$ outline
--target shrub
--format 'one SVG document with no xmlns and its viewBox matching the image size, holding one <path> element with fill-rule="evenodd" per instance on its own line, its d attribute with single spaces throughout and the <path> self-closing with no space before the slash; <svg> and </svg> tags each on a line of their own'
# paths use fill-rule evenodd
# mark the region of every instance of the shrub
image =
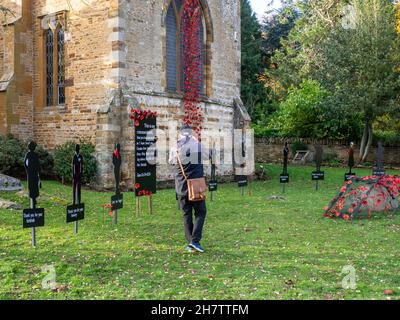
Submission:
<svg viewBox="0 0 400 320">
<path fill-rule="evenodd" d="M 308 146 L 302 142 L 297 140 L 298 141 L 294 141 L 291 145 L 292 152 L 293 156 L 296 155 L 297 151 L 308 150 Z"/>
<path fill-rule="evenodd" d="M 0 172 L 4 174 L 20 178 L 26 177 L 26 174 L 24 166 L 24 160 L 25 156 L 28 151 L 27 147 L 27 143 L 20 140 L 11 135 L 4 136 L 0 136 Z M 52 155 L 42 147 L 39 146 L 35 149 L 38 154 L 41 166 L 42 172 L 42 176 L 47 177 L 53 175 L 53 169 L 54 161 Z"/>
<path fill-rule="evenodd" d="M 340 164 L 340 161 L 338 159 L 338 155 L 335 150 L 330 149 L 326 149 L 323 154 L 323 161 L 331 165 L 335 165 Z"/>
<path fill-rule="evenodd" d="M 55 171 L 58 177 L 64 182 L 72 182 L 72 161 L 75 151 L 76 142 L 70 141 L 64 144 L 57 147 L 54 154 L 55 166 Z M 96 176 L 97 170 L 97 164 L 96 160 L 94 156 L 95 148 L 92 144 L 87 142 L 81 141 L 80 144 L 80 152 L 83 157 L 84 161 L 84 169 L 82 182 L 87 184 L 93 182 Z"/>
</svg>

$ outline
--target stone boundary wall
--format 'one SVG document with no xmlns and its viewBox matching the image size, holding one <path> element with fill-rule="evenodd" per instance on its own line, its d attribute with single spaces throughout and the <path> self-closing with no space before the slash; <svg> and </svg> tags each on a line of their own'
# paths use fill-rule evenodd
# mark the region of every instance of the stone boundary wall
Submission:
<svg viewBox="0 0 400 320">
<path fill-rule="evenodd" d="M 331 159 L 336 159 L 344 165 L 347 165 L 349 144 L 346 140 L 339 141 L 329 140 L 300 139 L 292 138 L 288 139 L 278 138 L 255 138 L 255 161 L 261 163 L 282 163 L 282 152 L 284 144 L 287 140 L 289 144 L 290 153 L 289 160 L 293 160 L 294 156 L 292 149 L 292 143 L 298 141 L 307 145 L 308 149 L 311 153 L 308 162 L 312 162 L 314 157 L 314 145 L 318 142 L 323 145 L 324 155 L 325 162 Z M 385 165 L 392 166 L 400 166 L 400 146 L 385 146 L 384 159 Z M 372 163 L 374 162 L 377 149 L 374 145 L 371 149 L 367 162 Z M 359 147 L 356 141 L 355 150 L 355 161 L 358 162 Z"/>
</svg>

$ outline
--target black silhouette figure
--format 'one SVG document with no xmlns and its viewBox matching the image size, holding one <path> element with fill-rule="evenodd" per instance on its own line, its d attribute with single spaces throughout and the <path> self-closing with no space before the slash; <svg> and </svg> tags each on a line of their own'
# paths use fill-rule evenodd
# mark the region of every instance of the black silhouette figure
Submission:
<svg viewBox="0 0 400 320">
<path fill-rule="evenodd" d="M 315 154 L 316 170 L 317 172 L 321 172 L 321 168 L 323 160 L 323 149 L 321 145 L 320 144 L 316 144 L 314 148 L 315 148 Z"/>
<path fill-rule="evenodd" d="M 28 145 L 29 150 L 25 157 L 24 162 L 24 166 L 26 170 L 28 181 L 29 196 L 33 201 L 33 208 L 36 208 L 36 200 L 39 196 L 39 188 L 41 188 L 40 173 L 40 165 L 39 158 L 35 150 L 37 146 L 35 142 L 31 141 Z"/>
<path fill-rule="evenodd" d="M 80 145 L 76 144 L 76 152 L 73 158 L 72 164 L 73 178 L 73 199 L 74 205 L 80 204 L 81 202 L 81 180 L 83 173 L 83 157 L 80 153 Z"/>
<path fill-rule="evenodd" d="M 288 172 L 288 163 L 289 149 L 288 144 L 286 141 L 283 151 L 283 174 L 287 174 Z"/>
<path fill-rule="evenodd" d="M 116 187 L 116 194 L 119 194 L 120 192 L 120 188 L 121 170 L 122 159 L 120 154 L 121 148 L 120 144 L 119 143 L 115 145 L 115 149 L 114 150 L 112 159 L 114 167 L 114 171 Z"/>
<path fill-rule="evenodd" d="M 376 156 L 376 167 L 377 171 L 383 172 L 384 168 L 384 148 L 382 142 L 378 142 L 378 148 Z"/>
<path fill-rule="evenodd" d="M 355 164 L 354 153 L 354 144 L 355 143 L 351 142 L 350 147 L 348 151 L 348 165 L 350 170 L 349 172 L 351 175 L 352 171 L 352 170 Z"/>
</svg>

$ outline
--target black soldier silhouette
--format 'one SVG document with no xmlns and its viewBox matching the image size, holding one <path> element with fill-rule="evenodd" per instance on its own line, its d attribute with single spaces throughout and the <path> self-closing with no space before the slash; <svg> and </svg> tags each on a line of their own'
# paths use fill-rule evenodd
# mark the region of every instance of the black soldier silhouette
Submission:
<svg viewBox="0 0 400 320">
<path fill-rule="evenodd" d="M 78 143 L 76 146 L 76 151 L 72 161 L 73 183 L 73 199 L 74 205 L 80 204 L 81 202 L 81 181 L 83 173 L 83 157 L 80 153 L 80 146 Z"/>
<path fill-rule="evenodd" d="M 319 143 L 315 145 L 315 154 L 316 170 L 317 172 L 321 172 L 321 168 L 323 159 L 323 149 L 321 145 Z"/>
<path fill-rule="evenodd" d="M 35 142 L 31 141 L 28 145 L 29 150 L 25 157 L 24 162 L 24 166 L 26 170 L 28 181 L 29 196 L 32 200 L 33 208 L 36 208 L 36 200 L 39 196 L 39 188 L 41 188 L 40 175 L 40 165 L 39 158 L 35 150 L 37 146 Z"/>
<path fill-rule="evenodd" d="M 376 167 L 377 169 L 382 171 L 384 168 L 384 149 L 383 145 L 381 141 L 379 141 L 378 144 L 378 148 L 376 158 Z"/>
<path fill-rule="evenodd" d="M 288 144 L 286 141 L 283 151 L 283 173 L 284 175 L 288 173 L 288 163 L 289 149 Z"/>
<path fill-rule="evenodd" d="M 351 142 L 350 147 L 348 151 L 348 157 L 349 155 L 348 161 L 348 165 L 350 170 L 349 173 L 352 174 L 352 170 L 355 164 L 354 153 L 354 144 L 355 143 Z"/>
<path fill-rule="evenodd" d="M 119 143 L 115 145 L 115 148 L 113 153 L 113 157 L 112 159 L 114 167 L 114 171 L 116 187 L 116 194 L 120 194 L 120 186 L 121 172 L 121 168 L 122 160 L 120 150 L 121 152 L 121 147 Z"/>
</svg>

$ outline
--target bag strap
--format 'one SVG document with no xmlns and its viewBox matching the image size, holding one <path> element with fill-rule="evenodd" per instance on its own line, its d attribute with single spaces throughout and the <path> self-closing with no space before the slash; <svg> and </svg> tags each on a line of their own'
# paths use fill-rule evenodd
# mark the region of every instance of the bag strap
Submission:
<svg viewBox="0 0 400 320">
<path fill-rule="evenodd" d="M 183 176 L 186 181 L 188 180 L 182 164 L 179 154 L 179 149 L 177 152 L 177 156 L 178 162 L 180 166 Z"/>
</svg>

